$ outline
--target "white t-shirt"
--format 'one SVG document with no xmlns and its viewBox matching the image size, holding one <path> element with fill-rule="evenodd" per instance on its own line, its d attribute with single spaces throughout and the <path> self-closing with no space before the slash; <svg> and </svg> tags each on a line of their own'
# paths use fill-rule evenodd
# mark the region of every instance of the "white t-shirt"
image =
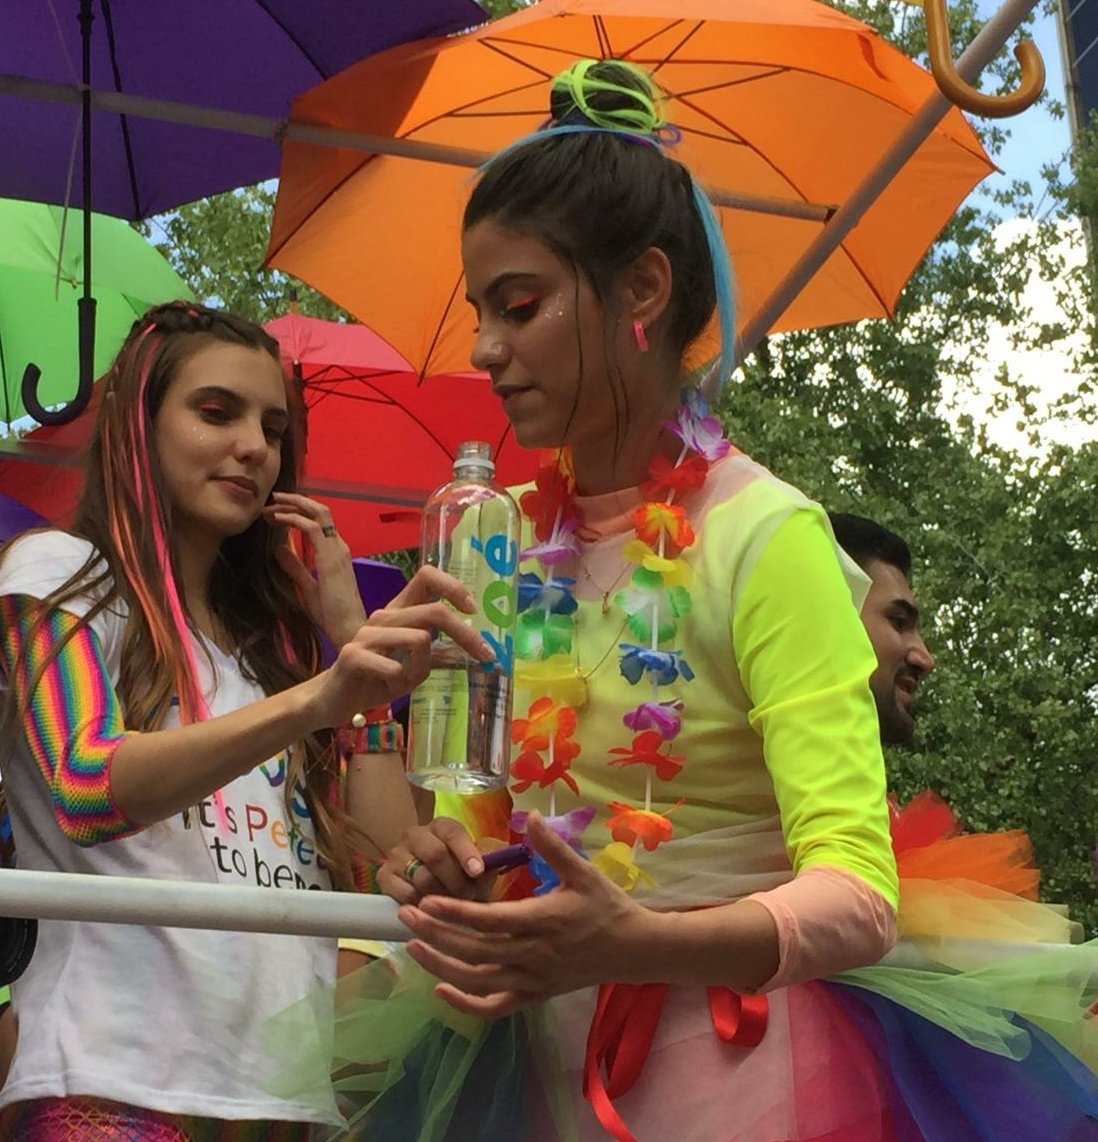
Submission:
<svg viewBox="0 0 1098 1142">
<path fill-rule="evenodd" d="M 285 1101 L 265 1092 L 276 1065 L 265 1057 L 257 1032 L 266 1019 L 334 979 L 337 942 L 325 938 L 103 924 L 43 921 L 31 966 L 11 990 L 19 1025 L 18 1050 L 0 1105 L 50 1096 L 92 1095 L 166 1112 L 229 1119 L 340 1121 L 333 1105 L 325 1119 L 315 1107 Z M 221 825 L 210 798 L 197 812 L 181 815 L 130 836 L 83 849 L 65 838 L 55 821 L 48 789 L 22 738 L 3 768 L 20 868 L 287 888 L 327 889 L 331 883 L 316 859 L 313 825 L 303 798 L 295 795 L 289 821 L 285 808 L 286 755 L 275 756 L 222 789 L 226 821 Z M 93 549 L 87 542 L 56 530 L 18 540 L 0 566 L 0 593 L 45 597 L 77 572 Z M 243 678 L 237 661 L 206 645 L 214 670 L 198 647 L 195 655 L 210 716 L 225 714 L 263 697 L 260 686 Z M 102 613 L 91 621 L 113 680 L 117 683 L 124 622 L 122 613 Z M 75 614 L 87 613 L 87 600 L 65 604 Z"/>
</svg>

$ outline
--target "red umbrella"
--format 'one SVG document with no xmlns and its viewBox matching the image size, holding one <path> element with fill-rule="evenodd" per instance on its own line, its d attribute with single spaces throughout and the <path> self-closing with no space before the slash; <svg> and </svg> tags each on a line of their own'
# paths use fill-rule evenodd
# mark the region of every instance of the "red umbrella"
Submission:
<svg viewBox="0 0 1098 1142">
<path fill-rule="evenodd" d="M 532 479 L 538 455 L 519 449 L 484 373 L 435 374 L 421 379 L 410 363 L 367 326 L 334 323 L 292 314 L 270 322 L 264 327 L 279 341 L 289 369 L 301 380 L 308 414 L 304 481 L 313 493 L 330 505 L 340 530 L 357 556 L 416 546 L 419 541 L 419 508 L 427 493 L 450 477 L 452 458 L 461 442 L 478 438 L 492 444 L 499 480 L 510 485 Z"/>
<path fill-rule="evenodd" d="M 95 419 L 102 387 L 95 385 L 87 408 L 73 420 L 63 424 L 38 427 L 21 440 L 13 437 L 0 440 L 0 492 L 19 501 L 52 523 L 64 526 L 70 521 L 83 487 L 83 452 Z"/>
<path fill-rule="evenodd" d="M 330 505 L 338 527 L 357 557 L 419 545 L 419 507 L 432 489 L 448 479 L 457 446 L 465 440 L 483 439 L 492 445 L 500 481 L 513 485 L 533 478 L 538 454 L 520 449 L 484 374 L 469 372 L 421 377 L 399 353 L 365 325 L 335 323 L 293 314 L 270 321 L 264 328 L 279 341 L 287 369 L 300 381 L 307 412 L 304 490 Z M 73 465 L 93 423 L 94 406 L 68 425 L 38 428 L 23 441 L 2 449 L 39 462 L 0 459 L 0 489 L 51 520 L 64 522 L 78 498 L 83 473 Z"/>
</svg>

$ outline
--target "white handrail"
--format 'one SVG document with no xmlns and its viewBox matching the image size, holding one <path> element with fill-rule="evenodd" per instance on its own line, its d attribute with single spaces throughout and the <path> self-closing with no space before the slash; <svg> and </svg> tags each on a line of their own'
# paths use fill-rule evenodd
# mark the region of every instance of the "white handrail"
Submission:
<svg viewBox="0 0 1098 1142">
<path fill-rule="evenodd" d="M 310 890 L 279 890 L 259 887 L 26 870 L 0 870 L 0 915 L 45 919 L 342 937 L 403 942 L 412 934 L 397 918 L 397 903 L 385 896 Z M 1049 952 L 1068 947 L 1064 944 L 952 939 L 937 944 L 949 962 L 989 963 L 1023 954 Z M 939 964 L 915 943 L 903 941 L 880 962 L 894 967 L 917 968 Z M 1094 979 L 1098 981 L 1098 942 L 1093 947 Z"/>
<path fill-rule="evenodd" d="M 26 870 L 0 870 L 0 915 L 31 918 L 342 937 L 406 941 L 411 933 L 396 918 L 397 905 L 390 897 L 315 890 L 278 890 L 259 887 Z"/>
</svg>

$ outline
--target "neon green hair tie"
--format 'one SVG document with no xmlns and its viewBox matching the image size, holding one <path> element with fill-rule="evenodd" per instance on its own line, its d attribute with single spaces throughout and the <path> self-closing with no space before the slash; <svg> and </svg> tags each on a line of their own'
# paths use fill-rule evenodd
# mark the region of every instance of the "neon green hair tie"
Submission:
<svg viewBox="0 0 1098 1142">
<path fill-rule="evenodd" d="M 553 80 L 551 90 L 554 95 L 565 95 L 575 109 L 591 124 L 602 129 L 628 131 L 654 136 L 667 121 L 663 113 L 663 97 L 651 78 L 643 69 L 625 61 L 585 59 L 577 62 Z M 637 78 L 636 86 L 589 74 L 592 68 L 610 62 L 615 68 L 625 70 Z M 602 110 L 590 104 L 590 96 L 602 92 L 618 95 L 629 105 L 610 110 Z M 566 121 L 567 113 L 557 116 L 557 122 Z"/>
</svg>

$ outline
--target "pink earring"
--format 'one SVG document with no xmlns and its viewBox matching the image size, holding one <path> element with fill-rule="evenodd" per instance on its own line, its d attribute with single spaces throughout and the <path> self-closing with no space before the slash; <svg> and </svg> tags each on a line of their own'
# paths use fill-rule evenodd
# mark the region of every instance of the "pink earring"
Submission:
<svg viewBox="0 0 1098 1142">
<path fill-rule="evenodd" d="M 640 319 L 638 318 L 633 321 L 633 330 L 638 349 L 643 353 L 649 352 L 649 346 L 644 327 Z"/>
</svg>

